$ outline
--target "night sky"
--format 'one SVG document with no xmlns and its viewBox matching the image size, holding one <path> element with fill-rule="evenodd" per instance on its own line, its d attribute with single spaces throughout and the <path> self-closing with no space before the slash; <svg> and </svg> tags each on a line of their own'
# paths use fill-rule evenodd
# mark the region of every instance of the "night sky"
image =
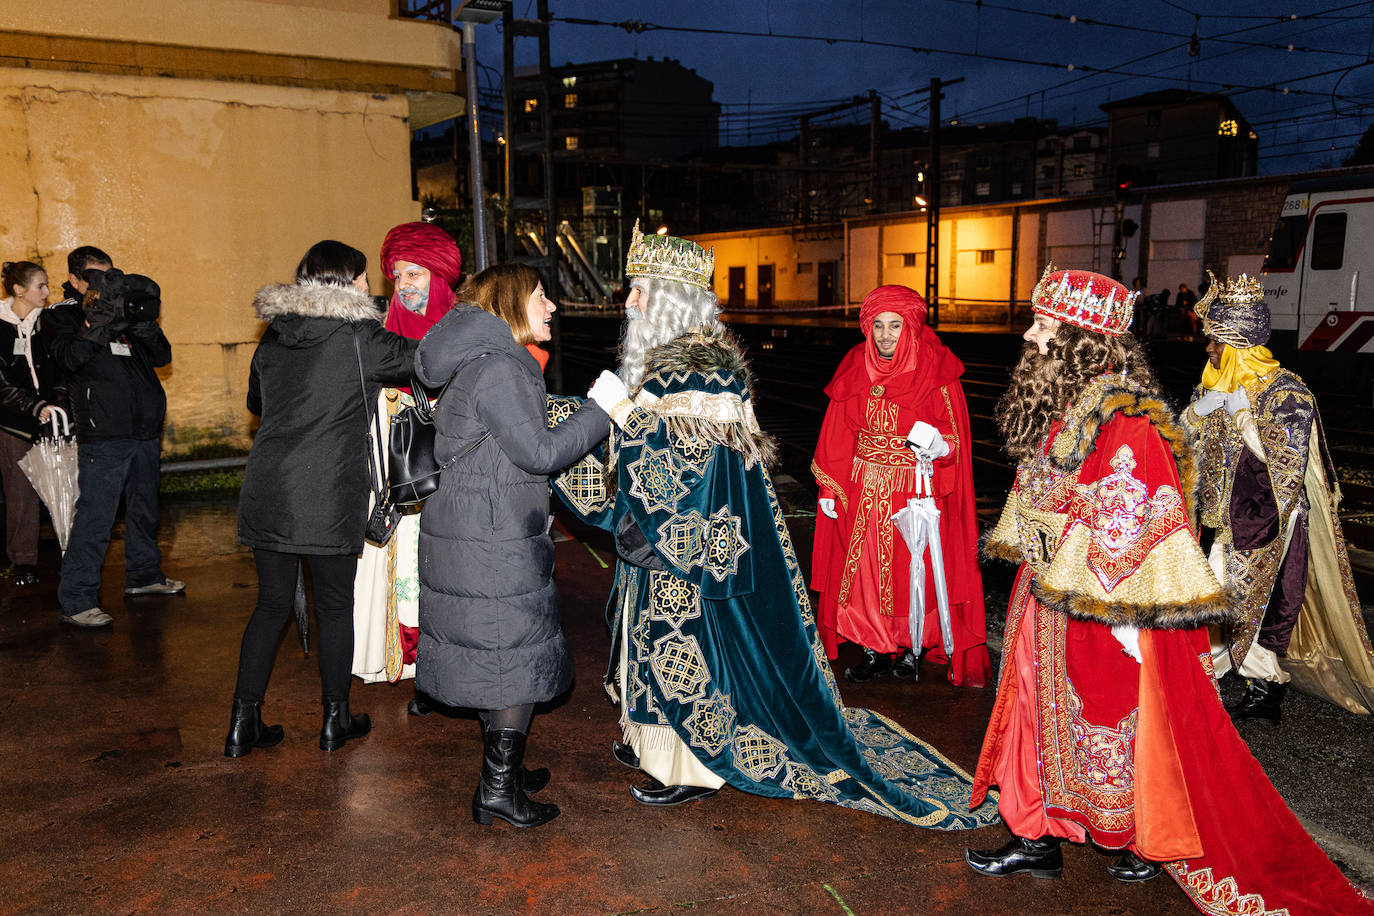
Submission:
<svg viewBox="0 0 1374 916">
<path fill-rule="evenodd" d="M 1171 86 L 1226 93 L 1260 136 L 1260 173 L 1273 174 L 1340 166 L 1374 116 L 1374 4 L 1235 0 L 1175 2 L 1171 0 L 1029 2 L 960 0 L 848 0 L 842 3 L 808 0 L 551 0 L 553 64 L 627 57 L 673 57 L 713 82 L 722 111 L 721 145 L 755 143 L 796 136 L 797 116 L 876 89 L 883 98 L 884 118 L 892 127 L 927 123 L 925 89 L 932 77 L 965 81 L 946 90 L 942 116 L 966 123 L 1010 120 L 1026 116 L 1057 118 L 1061 124 L 1106 124 L 1101 103 Z M 483 89 L 498 90 L 501 45 L 496 26 L 481 29 L 478 42 Z M 636 20 L 651 27 L 635 35 L 619 27 L 557 21 L 562 17 L 617 22 Z M 517 40 L 517 64 L 536 64 L 536 43 L 530 38 Z M 691 34 L 652 26 L 763 33 L 758 35 Z M 537 15 L 534 0 L 515 0 L 516 16 Z M 836 119 L 867 118 L 867 107 Z M 837 38 L 833 43 L 777 35 Z M 1188 50 L 1196 32 L 1195 57 Z"/>
</svg>

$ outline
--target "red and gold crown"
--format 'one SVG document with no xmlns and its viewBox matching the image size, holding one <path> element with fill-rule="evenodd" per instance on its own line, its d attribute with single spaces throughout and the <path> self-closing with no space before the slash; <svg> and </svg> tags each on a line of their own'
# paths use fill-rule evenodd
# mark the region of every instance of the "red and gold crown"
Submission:
<svg viewBox="0 0 1374 916">
<path fill-rule="evenodd" d="M 1136 294 L 1129 291 L 1118 281 L 1094 272 L 1079 270 L 1057 270 L 1052 263 L 1047 265 L 1032 293 L 1031 302 L 1034 311 L 1107 336 L 1120 336 L 1130 328 Z"/>
</svg>

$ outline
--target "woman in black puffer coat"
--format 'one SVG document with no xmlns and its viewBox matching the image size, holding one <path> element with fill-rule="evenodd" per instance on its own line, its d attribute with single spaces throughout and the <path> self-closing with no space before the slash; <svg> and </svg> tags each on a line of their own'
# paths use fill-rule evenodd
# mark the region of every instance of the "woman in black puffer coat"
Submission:
<svg viewBox="0 0 1374 916">
<path fill-rule="evenodd" d="M 365 255 L 341 242 L 323 241 L 310 248 L 298 267 L 295 284 L 267 286 L 258 292 L 254 305 L 259 317 L 270 322 L 251 361 L 247 407 L 262 418 L 247 464 L 239 501 L 238 540 L 253 549 L 259 582 L 258 602 L 243 636 L 226 756 L 237 757 L 282 741 L 282 727 L 262 724 L 260 710 L 280 635 L 291 613 L 300 561 L 306 558 L 311 568 L 319 633 L 318 655 L 324 711 L 320 748 L 331 751 L 369 731 L 369 716 L 351 714 L 348 703 L 353 642 L 353 589 L 357 560 L 363 546 L 370 488 L 366 450 L 369 404 L 375 404 L 380 386 L 408 380 L 416 342 L 384 329 L 368 292 Z"/>
<path fill-rule="evenodd" d="M 572 682 L 571 658 L 561 630 L 559 597 L 552 579 L 554 548 L 550 535 L 548 475 L 583 456 L 610 432 L 607 411 L 590 401 L 554 429 L 547 428 L 546 392 L 541 369 L 528 345 L 550 339 L 548 320 L 556 306 L 545 297 L 537 272 L 523 265 L 501 264 L 477 274 L 460 292 L 461 301 L 420 343 L 415 362 L 417 378 L 432 389 L 452 383 L 435 407 L 436 457 L 444 467 L 437 492 L 429 497 L 421 521 L 419 548 L 420 599 L 416 689 L 446 704 L 477 709 L 483 722 L 484 762 L 472 807 L 475 820 L 488 825 L 497 816 L 518 827 L 537 826 L 558 815 L 557 806 L 529 801 L 526 792 L 547 782 L 547 770 L 525 772 L 522 761 L 533 704 L 565 692 Z"/>
</svg>

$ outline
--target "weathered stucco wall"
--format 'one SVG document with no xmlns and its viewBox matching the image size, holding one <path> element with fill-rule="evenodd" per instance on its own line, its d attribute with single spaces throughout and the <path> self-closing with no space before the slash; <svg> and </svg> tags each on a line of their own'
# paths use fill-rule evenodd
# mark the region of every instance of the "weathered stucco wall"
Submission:
<svg viewBox="0 0 1374 916">
<path fill-rule="evenodd" d="M 304 250 L 322 238 L 337 238 L 366 252 L 374 290 L 381 290 L 376 254 L 387 228 L 418 216 L 418 205 L 410 200 L 409 134 L 405 96 L 339 92 L 233 83 L 0 68 L 0 253 L 5 259 L 34 258 L 47 266 L 55 293 L 66 273 L 65 255 L 79 244 L 94 244 L 108 251 L 120 268 L 149 275 L 163 286 L 163 327 L 174 347 L 174 359 L 163 379 L 169 395 L 168 447 L 209 434 L 245 438 L 251 419 L 244 406 L 249 361 L 262 327 L 250 310 L 253 292 L 265 283 L 289 281 Z"/>
<path fill-rule="evenodd" d="M 6 3 L 0 6 L 0 28 L 49 35 L 95 38 L 364 61 L 394 61 L 452 70 L 461 69 L 461 47 L 452 30 L 426 22 L 390 18 L 391 0 L 138 0 L 63 0 L 59 2 Z"/>
</svg>

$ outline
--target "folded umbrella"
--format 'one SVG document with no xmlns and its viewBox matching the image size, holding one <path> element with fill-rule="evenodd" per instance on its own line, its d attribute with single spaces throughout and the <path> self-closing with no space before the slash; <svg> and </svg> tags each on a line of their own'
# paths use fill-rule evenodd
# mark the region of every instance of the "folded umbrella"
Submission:
<svg viewBox="0 0 1374 916">
<path fill-rule="evenodd" d="M 61 551 L 65 553 L 74 517 L 77 498 L 79 494 L 77 444 L 71 433 L 66 411 L 59 407 L 52 407 L 49 418 L 52 435 L 40 437 L 33 446 L 17 463 L 26 475 L 49 512 Z"/>
<path fill-rule="evenodd" d="M 909 632 L 914 652 L 919 654 L 923 644 L 925 612 L 925 553 L 928 548 L 932 559 L 930 565 L 937 598 L 937 610 L 943 645 L 947 656 L 952 656 L 954 649 L 947 588 L 939 530 L 940 513 L 931 494 L 931 479 L 929 473 L 921 473 L 917 480 L 917 496 L 908 500 L 905 507 L 892 516 L 892 521 L 906 543 L 910 554 L 909 577 Z"/>
</svg>

